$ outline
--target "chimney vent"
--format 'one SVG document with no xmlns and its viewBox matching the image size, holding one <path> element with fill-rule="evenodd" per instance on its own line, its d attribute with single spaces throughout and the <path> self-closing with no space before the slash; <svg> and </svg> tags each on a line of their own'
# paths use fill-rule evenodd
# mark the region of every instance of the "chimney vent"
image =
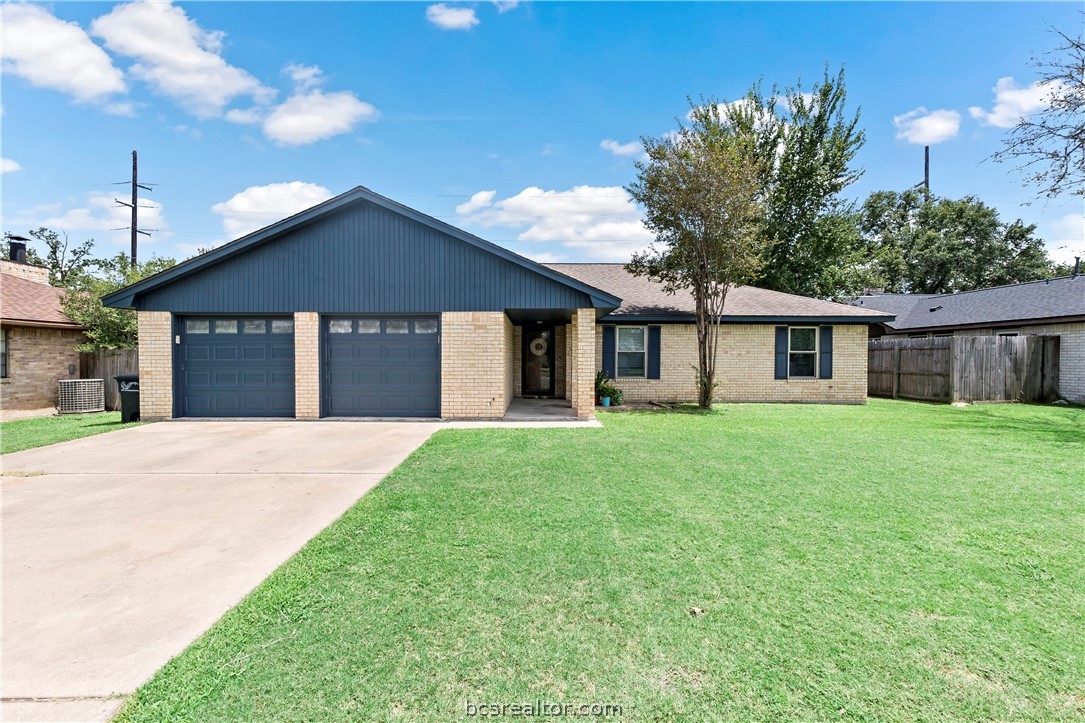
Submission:
<svg viewBox="0 0 1085 723">
<path fill-rule="evenodd" d="M 9 260 L 21 264 L 26 264 L 26 243 L 23 241 L 9 240 Z"/>
<path fill-rule="evenodd" d="M 1081 256 L 1075 256 L 1075 262 L 1073 270 L 1073 277 L 1076 278 L 1080 273 L 1080 264 Z"/>
</svg>

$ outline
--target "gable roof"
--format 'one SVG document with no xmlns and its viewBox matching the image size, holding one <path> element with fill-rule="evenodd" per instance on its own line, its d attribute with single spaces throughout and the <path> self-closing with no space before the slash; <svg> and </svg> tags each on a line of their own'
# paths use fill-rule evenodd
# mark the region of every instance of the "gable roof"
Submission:
<svg viewBox="0 0 1085 723">
<path fill-rule="evenodd" d="M 689 321 L 697 312 L 691 292 L 683 291 L 668 295 L 662 284 L 643 276 L 633 276 L 621 263 L 554 263 L 546 266 L 596 287 L 604 289 L 621 298 L 621 305 L 604 318 L 610 320 Z M 779 322 L 811 320 L 853 323 L 886 322 L 894 317 L 889 313 L 748 286 L 740 286 L 731 290 L 726 298 L 724 321 L 749 322 Z"/>
<path fill-rule="evenodd" d="M 0 273 L 0 319 L 6 324 L 21 326 L 61 327 L 76 329 L 85 328 L 64 315 L 61 303 L 62 289 L 7 273 Z"/>
<path fill-rule="evenodd" d="M 266 243 L 360 201 L 365 201 L 421 224 L 440 233 L 463 242 L 588 296 L 594 307 L 606 309 L 616 307 L 621 303 L 621 299 L 576 279 L 565 275 L 460 229 L 380 195 L 363 186 L 358 186 L 346 192 L 313 207 L 263 228 L 108 295 L 103 298 L 103 303 L 110 307 L 133 308 L 137 296 L 158 289 Z"/>
<path fill-rule="evenodd" d="M 1012 325 L 1018 323 L 1040 323 L 1058 319 L 1085 318 L 1085 276 L 1078 275 L 949 294 L 930 295 L 924 294 L 880 294 L 860 297 L 851 302 L 854 306 L 885 311 L 896 311 L 897 319 L 886 324 L 889 328 L 898 330 L 950 327 L 978 327 L 986 325 Z"/>
</svg>

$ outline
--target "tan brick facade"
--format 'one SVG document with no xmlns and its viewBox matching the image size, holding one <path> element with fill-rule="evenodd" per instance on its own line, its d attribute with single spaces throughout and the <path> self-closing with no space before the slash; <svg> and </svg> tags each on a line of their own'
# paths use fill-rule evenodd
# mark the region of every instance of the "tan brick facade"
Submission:
<svg viewBox="0 0 1085 723">
<path fill-rule="evenodd" d="M 295 416 L 299 419 L 319 419 L 321 411 L 320 388 L 320 318 L 317 312 L 294 312 L 295 354 Z"/>
<path fill-rule="evenodd" d="M 574 312 L 572 321 L 566 328 L 566 362 L 568 398 L 577 417 L 586 418 L 594 418 L 594 380 L 597 368 L 596 361 L 599 357 L 595 348 L 596 330 L 595 309 L 579 309 Z"/>
<path fill-rule="evenodd" d="M 515 362 L 515 330 L 504 312 L 444 312 L 441 316 L 441 416 L 448 418 L 498 418 L 504 415 L 512 399 L 518 367 Z"/>
<path fill-rule="evenodd" d="M 865 403 L 867 388 L 867 326 L 862 324 L 833 326 L 833 379 L 775 379 L 775 324 L 730 325 L 722 326 L 717 371 L 716 401 L 725 402 L 764 402 Z M 697 399 L 696 370 L 698 355 L 696 326 L 692 324 L 661 324 L 661 359 L 660 379 L 620 378 L 614 382 L 623 390 L 625 401 L 693 401 Z M 602 332 L 600 327 L 596 335 L 596 351 L 599 369 L 602 365 Z"/>
<path fill-rule="evenodd" d="M 173 334 L 171 313 L 158 311 L 139 311 L 137 316 L 139 348 L 140 414 L 142 421 L 171 418 L 173 414 Z"/>
<path fill-rule="evenodd" d="M 79 330 L 5 326 L 7 349 L 7 377 L 0 380 L 0 410 L 7 411 L 44 409 L 57 406 L 58 379 L 79 378 L 79 354 L 76 347 L 86 339 Z"/>
</svg>

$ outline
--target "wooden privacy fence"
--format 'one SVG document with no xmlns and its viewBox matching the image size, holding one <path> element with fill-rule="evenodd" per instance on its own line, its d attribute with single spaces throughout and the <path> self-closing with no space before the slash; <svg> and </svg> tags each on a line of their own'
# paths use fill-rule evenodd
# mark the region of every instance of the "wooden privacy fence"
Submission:
<svg viewBox="0 0 1085 723">
<path fill-rule="evenodd" d="M 138 373 L 138 353 L 136 349 L 119 349 L 117 350 L 102 350 L 95 352 L 84 352 L 80 354 L 80 377 L 86 379 L 104 378 L 105 398 L 105 409 L 114 411 L 120 409 L 120 398 L 118 386 L 113 377 L 121 374 Z"/>
<path fill-rule="evenodd" d="M 942 402 L 973 401 L 996 402 L 1040 402 L 1055 399 L 1058 389 L 1059 337 L 1024 335 L 1013 337 L 983 336 L 963 336 L 932 338 L 887 338 L 871 340 L 868 345 L 868 395 Z"/>
</svg>

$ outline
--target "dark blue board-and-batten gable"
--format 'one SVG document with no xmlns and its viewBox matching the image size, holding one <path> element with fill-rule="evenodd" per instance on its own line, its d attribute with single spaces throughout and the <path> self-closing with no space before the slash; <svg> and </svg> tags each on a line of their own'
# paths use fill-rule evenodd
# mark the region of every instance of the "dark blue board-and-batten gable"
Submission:
<svg viewBox="0 0 1085 723">
<path fill-rule="evenodd" d="M 282 314 L 305 310 L 323 313 L 437 313 L 443 311 L 503 311 L 509 309 L 556 309 L 597 308 L 601 314 L 620 305 L 620 299 L 392 201 L 361 187 L 110 295 L 104 300 L 107 305 L 147 311 L 170 311 L 181 314 Z"/>
</svg>

